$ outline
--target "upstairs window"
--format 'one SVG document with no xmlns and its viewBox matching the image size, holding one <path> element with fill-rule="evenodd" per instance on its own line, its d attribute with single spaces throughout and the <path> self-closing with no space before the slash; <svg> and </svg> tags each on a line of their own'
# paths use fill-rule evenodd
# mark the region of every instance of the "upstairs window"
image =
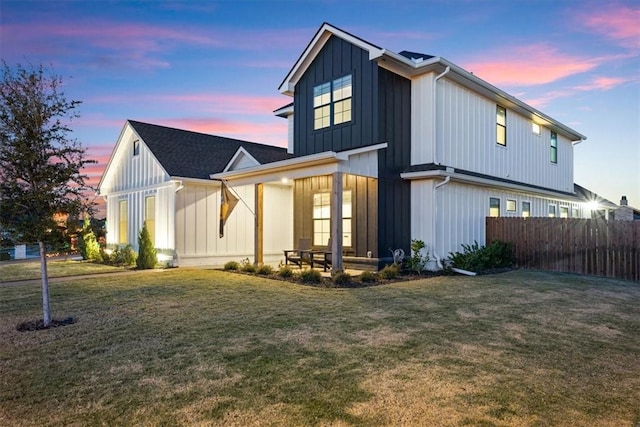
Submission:
<svg viewBox="0 0 640 427">
<path fill-rule="evenodd" d="M 557 163 L 557 135 L 556 133 L 552 131 L 551 133 L 550 142 L 550 161 L 553 163 Z"/>
<path fill-rule="evenodd" d="M 314 130 L 322 129 L 334 125 L 350 122 L 352 118 L 352 76 L 349 75 L 315 86 L 313 90 L 314 124 Z"/>
<path fill-rule="evenodd" d="M 139 140 L 135 140 L 133 143 L 133 156 L 138 156 L 140 152 L 140 145 Z"/>
<path fill-rule="evenodd" d="M 506 108 L 499 106 L 497 106 L 496 113 L 496 140 L 498 144 L 502 146 L 506 146 L 507 141 L 506 134 Z"/>
</svg>

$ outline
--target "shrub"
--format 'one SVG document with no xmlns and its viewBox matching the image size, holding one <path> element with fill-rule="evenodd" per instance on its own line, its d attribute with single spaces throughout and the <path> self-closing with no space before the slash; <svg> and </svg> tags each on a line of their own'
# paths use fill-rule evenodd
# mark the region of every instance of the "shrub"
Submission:
<svg viewBox="0 0 640 427">
<path fill-rule="evenodd" d="M 250 263 L 246 263 L 245 265 L 244 263 L 241 270 L 244 272 L 249 273 L 255 273 L 257 269 L 256 270 L 256 266 Z"/>
<path fill-rule="evenodd" d="M 85 213 L 83 222 L 83 226 L 78 239 L 78 249 L 84 260 L 101 260 L 100 247 L 91 226 L 89 215 Z"/>
<path fill-rule="evenodd" d="M 267 264 L 263 264 L 257 268 L 257 274 L 262 275 L 269 275 L 273 274 L 273 270 L 272 266 Z"/>
<path fill-rule="evenodd" d="M 136 267 L 139 269 L 150 269 L 154 268 L 157 262 L 157 252 L 154 247 L 145 221 L 139 234 L 138 241 L 139 250 L 137 259 L 136 260 Z"/>
<path fill-rule="evenodd" d="M 347 285 L 351 283 L 352 282 L 352 278 L 350 274 L 345 272 L 337 272 L 337 273 L 333 275 L 332 279 L 335 284 L 338 285 Z"/>
<path fill-rule="evenodd" d="M 507 268 L 512 266 L 514 262 L 512 243 L 494 241 L 486 246 L 480 246 L 474 241 L 472 245 L 462 244 L 463 252 L 449 253 L 449 258 L 451 262 L 451 266 L 457 268 L 469 271 L 478 272 L 496 268 Z"/>
<path fill-rule="evenodd" d="M 301 271 L 299 276 L 301 281 L 304 283 L 320 283 L 322 278 L 322 277 L 321 273 L 317 270 L 312 269 L 309 269 Z"/>
<path fill-rule="evenodd" d="M 234 261 L 230 261 L 224 264 L 224 270 L 230 271 L 228 270 L 233 270 L 235 271 L 240 270 L 240 265 L 238 262 Z"/>
<path fill-rule="evenodd" d="M 378 276 L 383 279 L 393 279 L 398 277 L 400 273 L 399 269 L 397 266 L 393 265 L 386 265 L 378 274 Z"/>
<path fill-rule="evenodd" d="M 426 246 L 424 242 L 421 240 L 412 239 L 411 244 L 411 255 L 406 261 L 407 267 L 415 273 L 419 273 L 424 270 L 429 259 L 428 252 L 424 256 L 421 252 Z"/>
<path fill-rule="evenodd" d="M 108 265 L 125 266 L 131 266 L 135 264 L 137 256 L 131 245 L 127 245 L 123 247 L 116 246 L 114 250 L 110 253 L 106 250 L 101 250 L 101 258 L 103 263 Z"/>
<path fill-rule="evenodd" d="M 293 270 L 290 266 L 286 265 L 282 265 L 284 266 L 280 266 L 279 271 L 278 269 L 277 275 L 282 278 L 289 278 L 293 276 Z"/>
<path fill-rule="evenodd" d="M 365 271 L 361 273 L 360 277 L 360 281 L 364 283 L 372 283 L 377 281 L 377 275 L 375 272 L 369 271 Z"/>
</svg>

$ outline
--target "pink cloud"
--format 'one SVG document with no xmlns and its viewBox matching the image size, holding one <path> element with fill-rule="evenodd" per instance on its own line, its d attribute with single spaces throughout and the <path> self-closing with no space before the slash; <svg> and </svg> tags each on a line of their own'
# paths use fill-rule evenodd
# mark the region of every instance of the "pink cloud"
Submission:
<svg viewBox="0 0 640 427">
<path fill-rule="evenodd" d="M 586 72 L 593 69 L 609 58 L 595 58 L 591 57 L 583 58 L 560 53 L 556 48 L 544 43 L 540 43 L 527 46 L 515 46 L 510 49 L 503 50 L 500 55 L 485 53 L 482 60 L 471 60 L 465 64 L 465 68 L 479 77 L 497 85 L 535 85 L 546 84 L 569 76 Z M 501 58 L 496 60 L 492 58 Z"/>
<path fill-rule="evenodd" d="M 606 6 L 586 12 L 579 13 L 576 17 L 579 25 L 590 31 L 620 42 L 622 46 L 634 48 L 640 48 L 640 8 L 620 5 L 611 5 L 607 4 Z"/>
<path fill-rule="evenodd" d="M 638 81 L 635 79 L 612 77 L 595 77 L 589 82 L 584 84 L 566 87 L 558 90 L 548 91 L 542 96 L 532 99 L 525 100 L 527 103 L 537 108 L 543 107 L 555 99 L 573 96 L 577 93 L 581 92 L 596 91 L 603 91 L 610 90 L 621 85 Z"/>
</svg>

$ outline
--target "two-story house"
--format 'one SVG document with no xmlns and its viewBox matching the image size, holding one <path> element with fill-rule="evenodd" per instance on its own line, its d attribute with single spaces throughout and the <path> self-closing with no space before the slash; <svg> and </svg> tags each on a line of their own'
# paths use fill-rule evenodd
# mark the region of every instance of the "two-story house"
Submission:
<svg viewBox="0 0 640 427">
<path fill-rule="evenodd" d="M 432 259 L 440 259 L 459 249 L 462 243 L 484 242 L 484 217 L 498 215 L 580 217 L 586 215 L 581 199 L 574 193 L 573 172 L 573 146 L 586 138 L 581 134 L 479 78 L 443 58 L 405 51 L 394 53 L 325 23 L 321 27 L 279 87 L 280 92 L 293 98 L 292 103 L 275 112 L 289 121 L 289 149 L 299 167 L 291 177 L 294 192 L 292 225 L 294 241 L 305 236 L 311 237 L 315 247 L 326 247 L 331 237 L 332 253 L 370 259 L 378 266 L 388 261 L 391 249 L 402 248 L 408 253 L 411 239 L 420 239 L 426 243 Z M 289 170 L 274 164 L 261 168 L 235 171 L 214 175 L 230 182 L 252 182 L 276 169 L 283 178 Z M 324 159 L 323 169 L 317 171 L 303 164 L 312 159 Z"/>
<path fill-rule="evenodd" d="M 412 52 L 395 53 L 324 23 L 279 86 L 279 91 L 294 101 L 274 112 L 288 121 L 288 158 L 275 161 L 242 162 L 216 169 L 210 166 L 210 177 L 252 196 L 245 208 L 251 210 L 256 221 L 246 221 L 244 233 L 254 236 L 242 249 L 259 261 L 274 261 L 283 257 L 275 250 L 295 247 L 302 238 L 310 239 L 314 248 L 331 251 L 334 269 L 343 269 L 343 263 L 379 267 L 390 261 L 392 249 L 401 248 L 408 254 L 412 238 L 425 241 L 431 259 L 441 260 L 464 243 L 485 241 L 485 217 L 494 215 L 578 217 L 589 216 L 582 199 L 575 193 L 573 179 L 573 146 L 586 137 L 443 58 Z M 288 195 L 271 196 L 264 188 L 277 188 Z M 277 221 L 268 211 L 277 205 Z"/>
</svg>

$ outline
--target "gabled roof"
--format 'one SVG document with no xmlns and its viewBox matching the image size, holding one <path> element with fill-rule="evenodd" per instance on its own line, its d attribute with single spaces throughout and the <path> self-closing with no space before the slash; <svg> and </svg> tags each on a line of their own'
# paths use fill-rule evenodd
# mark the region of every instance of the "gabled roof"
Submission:
<svg viewBox="0 0 640 427">
<path fill-rule="evenodd" d="M 377 46 L 325 22 L 321 26 L 309 44 L 279 86 L 279 92 L 293 97 L 296 84 L 322 49 L 331 36 L 338 37 L 368 52 L 370 61 L 376 60 L 379 66 L 410 79 L 431 72 L 444 75 L 449 79 L 513 110 L 539 124 L 550 128 L 576 142 L 587 140 L 585 136 L 480 78 L 447 60 L 441 57 L 406 51 L 398 53 Z"/>
<path fill-rule="evenodd" d="M 128 122 L 141 139 L 151 151 L 168 175 L 175 177 L 202 179 L 209 179 L 210 174 L 222 172 L 241 147 L 261 164 L 269 163 L 286 159 L 292 157 L 284 148 L 184 130 L 130 120 Z"/>
</svg>

